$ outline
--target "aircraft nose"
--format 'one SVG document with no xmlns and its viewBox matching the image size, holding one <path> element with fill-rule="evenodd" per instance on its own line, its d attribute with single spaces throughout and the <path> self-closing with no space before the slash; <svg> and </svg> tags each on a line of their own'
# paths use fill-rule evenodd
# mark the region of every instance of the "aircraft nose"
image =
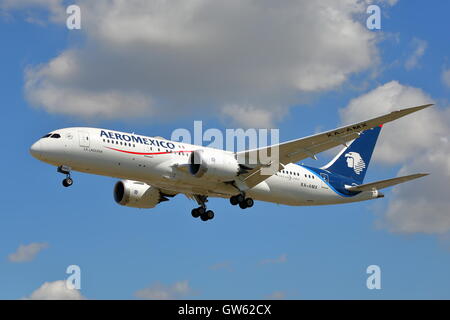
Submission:
<svg viewBox="0 0 450 320">
<path fill-rule="evenodd" d="M 41 157 L 42 149 L 41 143 L 42 142 L 38 141 L 31 146 L 29 151 L 32 156 L 38 159 Z"/>
</svg>

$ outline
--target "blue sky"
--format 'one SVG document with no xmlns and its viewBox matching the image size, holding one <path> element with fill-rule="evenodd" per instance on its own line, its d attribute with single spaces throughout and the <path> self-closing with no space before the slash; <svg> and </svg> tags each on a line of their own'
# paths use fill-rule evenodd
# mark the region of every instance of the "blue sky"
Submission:
<svg viewBox="0 0 450 320">
<path fill-rule="evenodd" d="M 29 146 L 42 135 L 54 129 L 72 126 L 94 126 L 168 137 L 175 128 L 192 128 L 194 120 L 203 120 L 205 128 L 230 128 L 234 124 L 212 112 L 194 113 L 181 117 L 156 115 L 141 119 L 89 117 L 51 112 L 30 102 L 25 96 L 25 69 L 47 63 L 68 48 L 84 46 L 84 35 L 64 28 L 64 22 L 39 24 L 26 22 L 24 9 L 10 10 L 8 17 L 0 16 L 0 36 L 2 40 L 0 82 L 4 132 L 2 165 L 3 171 L 0 234 L 0 299 L 16 299 L 28 296 L 44 283 L 66 279 L 65 269 L 72 264 L 80 265 L 82 272 L 82 295 L 90 299 L 134 299 L 136 291 L 159 284 L 167 289 L 179 282 L 187 281 L 190 289 L 185 298 L 216 299 L 262 299 L 277 292 L 286 299 L 450 299 L 450 246 L 447 232 L 399 232 L 379 225 L 391 199 L 397 195 L 388 190 L 384 200 L 338 206 L 312 207 L 290 207 L 258 202 L 252 209 L 243 211 L 229 205 L 228 200 L 210 199 L 209 206 L 217 212 L 214 221 L 205 224 L 191 218 L 190 211 L 196 204 L 181 195 L 150 210 L 140 210 L 118 206 L 111 197 L 115 179 L 78 173 L 74 174 L 75 185 L 67 189 L 61 187 L 62 177 L 55 168 L 34 159 L 28 153 Z M 442 72 L 449 67 L 450 43 L 447 39 L 449 3 L 442 1 L 400 1 L 396 5 L 383 8 L 382 30 L 376 32 L 385 38 L 377 43 L 379 62 L 375 62 L 377 74 L 370 68 L 352 73 L 345 82 L 333 88 L 310 95 L 297 106 L 290 105 L 286 115 L 276 123 L 282 140 L 297 138 L 340 125 L 343 120 L 339 110 L 345 108 L 352 100 L 394 80 L 403 85 L 420 89 L 434 100 L 439 111 L 446 111 L 450 89 L 442 80 Z M 21 244 L 44 242 L 49 244 L 31 262 L 13 263 L 8 258 Z M 404 164 L 379 161 L 372 164 L 365 179 L 371 181 L 395 176 Z M 382 269 L 382 290 L 366 289 L 366 268 L 374 263 Z M 413 69 L 405 69 L 405 63 L 415 50 L 413 39 L 420 39 L 428 45 Z M 317 161 L 305 161 L 313 165 L 323 165 L 332 155 L 324 154 Z M 390 133 L 394 123 L 383 128 L 383 139 L 396 139 Z"/>
</svg>

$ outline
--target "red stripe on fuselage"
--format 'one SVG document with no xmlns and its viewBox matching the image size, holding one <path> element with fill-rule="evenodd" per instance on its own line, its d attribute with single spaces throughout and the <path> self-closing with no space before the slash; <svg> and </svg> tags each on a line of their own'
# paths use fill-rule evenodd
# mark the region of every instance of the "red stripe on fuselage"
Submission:
<svg viewBox="0 0 450 320">
<path fill-rule="evenodd" d="M 137 152 L 122 150 L 109 147 L 105 147 L 107 148 L 116 151 L 130 154 L 141 155 L 155 155 L 168 154 L 180 152 L 193 152 L 191 151 L 180 151 L 164 152 L 146 153 Z"/>
</svg>

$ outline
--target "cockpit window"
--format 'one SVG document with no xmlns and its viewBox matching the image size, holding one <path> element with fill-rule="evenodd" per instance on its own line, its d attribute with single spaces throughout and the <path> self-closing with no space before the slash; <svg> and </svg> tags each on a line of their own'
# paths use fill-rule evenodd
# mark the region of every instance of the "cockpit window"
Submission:
<svg viewBox="0 0 450 320">
<path fill-rule="evenodd" d="M 51 136 L 51 132 L 50 134 L 47 134 L 42 137 L 43 138 L 47 138 Z"/>
<path fill-rule="evenodd" d="M 54 134 L 53 135 L 52 133 L 51 138 L 61 138 L 61 135 L 56 133 Z"/>
</svg>

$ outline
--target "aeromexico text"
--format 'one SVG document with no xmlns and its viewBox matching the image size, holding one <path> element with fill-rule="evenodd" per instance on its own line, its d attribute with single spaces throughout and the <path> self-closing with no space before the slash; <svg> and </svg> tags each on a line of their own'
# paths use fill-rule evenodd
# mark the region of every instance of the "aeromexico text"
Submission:
<svg viewBox="0 0 450 320">
<path fill-rule="evenodd" d="M 160 140 L 143 137 L 132 135 L 123 134 L 114 132 L 101 130 L 100 137 L 104 137 L 104 138 L 123 141 L 128 142 L 138 143 L 146 145 L 160 147 L 169 149 L 173 149 L 176 147 L 173 143 L 165 141 L 160 141 Z"/>
</svg>

